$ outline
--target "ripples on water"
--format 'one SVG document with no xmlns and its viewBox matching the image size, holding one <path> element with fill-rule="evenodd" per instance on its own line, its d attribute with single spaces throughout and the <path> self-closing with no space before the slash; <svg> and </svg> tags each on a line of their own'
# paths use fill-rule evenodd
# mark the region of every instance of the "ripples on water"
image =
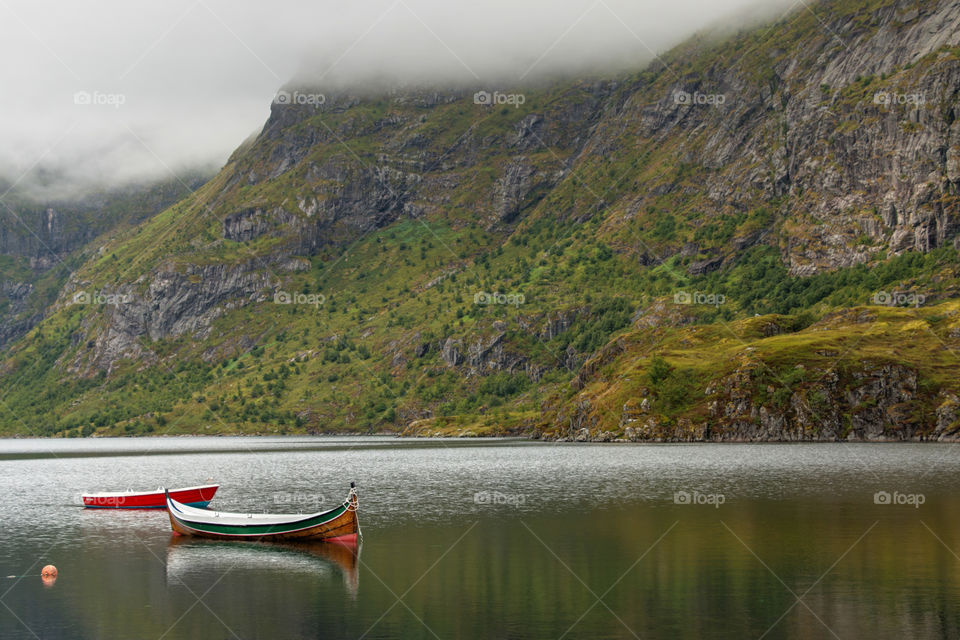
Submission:
<svg viewBox="0 0 960 640">
<path fill-rule="evenodd" d="M 515 441 L 448 441 L 383 438 L 289 437 L 0 441 L 0 509 L 4 533 L 0 570 L 7 577 L 0 612 L 0 638 L 34 638 L 230 637 L 559 637 L 684 637 L 817 637 L 942 638 L 958 636 L 960 521 L 955 498 L 960 483 L 955 445 L 921 444 L 684 445 L 563 445 Z M 222 485 L 213 505 L 220 510 L 290 512 L 326 509 L 346 496 L 350 480 L 359 483 L 364 541 L 358 557 L 331 554 L 328 549 L 226 544 L 172 538 L 165 512 L 90 511 L 76 507 L 80 491 L 202 484 L 211 479 Z M 37 574 L 46 562 L 57 564 L 61 576 L 52 588 L 44 588 Z M 921 494 L 921 506 L 875 504 L 874 493 L 887 492 L 893 501 Z"/>
</svg>

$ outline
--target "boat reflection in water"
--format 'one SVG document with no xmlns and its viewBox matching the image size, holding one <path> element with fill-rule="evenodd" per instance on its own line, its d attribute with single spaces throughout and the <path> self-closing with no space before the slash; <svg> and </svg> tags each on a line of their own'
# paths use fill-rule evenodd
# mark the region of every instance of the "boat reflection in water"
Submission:
<svg viewBox="0 0 960 640">
<path fill-rule="evenodd" d="M 352 597 L 356 597 L 359 585 L 358 569 L 360 546 L 350 546 L 336 543 L 230 542 L 178 536 L 172 536 L 167 549 L 166 572 L 168 586 L 186 585 L 191 580 L 201 576 L 218 578 L 226 572 L 260 571 L 283 572 L 287 574 L 329 576 L 340 573 L 346 589 Z"/>
</svg>

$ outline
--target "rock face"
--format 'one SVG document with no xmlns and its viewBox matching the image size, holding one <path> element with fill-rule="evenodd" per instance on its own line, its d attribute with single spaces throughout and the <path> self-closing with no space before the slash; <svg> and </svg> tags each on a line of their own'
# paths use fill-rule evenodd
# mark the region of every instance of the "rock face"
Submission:
<svg viewBox="0 0 960 640">
<path fill-rule="evenodd" d="M 712 425 L 703 438 L 715 441 L 820 441 L 855 440 L 861 441 L 913 439 L 916 425 L 904 419 L 917 390 L 917 375 L 915 371 L 897 365 L 884 365 L 851 373 L 852 383 L 842 389 L 837 372 L 825 372 L 815 387 L 791 394 L 786 406 L 778 407 L 757 401 L 751 391 L 756 384 L 749 369 L 739 371 L 711 386 L 710 401 Z"/>
<path fill-rule="evenodd" d="M 960 418 L 960 400 L 954 393 L 941 393 L 941 404 L 937 407 L 936 414 L 936 423 L 935 436 L 940 440 L 947 439 L 956 434 L 956 426 L 958 418 Z"/>
<path fill-rule="evenodd" d="M 6 300 L 7 308 L 0 323 L 0 346 L 4 345 L 27 331 L 42 318 L 42 313 L 30 310 L 29 297 L 35 288 L 31 282 L 8 280 L 0 280 L 0 300 Z"/>
<path fill-rule="evenodd" d="M 151 341 L 188 334 L 199 340 L 206 338 L 212 321 L 228 310 L 251 304 L 275 304 L 271 291 L 279 285 L 276 275 L 305 269 L 309 267 L 303 260 L 289 259 L 278 263 L 257 259 L 236 265 L 189 266 L 182 272 L 167 265 L 153 274 L 146 287 L 126 285 L 116 290 L 97 292 L 113 301 L 102 306 L 101 316 L 106 326 L 88 346 L 77 353 L 71 366 L 71 371 L 88 374 L 101 370 L 110 371 L 118 360 L 124 358 L 153 359 L 153 354 L 143 347 L 140 337 L 147 338 Z"/>
<path fill-rule="evenodd" d="M 952 241 L 960 227 L 960 69 L 954 48 L 960 43 L 960 8 L 952 2 L 913 3 L 903 0 L 872 10 L 869 27 L 860 22 L 859 13 L 830 16 L 821 29 L 822 37 L 809 37 L 803 45 L 782 53 L 764 70 L 765 82 L 749 82 L 742 74 L 743 65 L 715 65 L 701 77 L 678 83 L 674 89 L 692 95 L 722 95 L 726 99 L 719 107 L 679 101 L 666 94 L 655 103 L 627 100 L 623 116 L 640 123 L 632 136 L 666 142 L 680 138 L 690 151 L 687 160 L 713 169 L 702 174 L 702 192 L 708 195 L 707 209 L 745 211 L 780 200 L 787 202 L 779 212 L 789 220 L 778 243 L 793 274 L 804 275 L 861 263 L 877 252 L 928 251 Z M 690 273 L 704 273 L 719 265 L 711 259 L 690 264 Z M 653 185 L 653 193 L 676 191 L 677 184 Z"/>
<path fill-rule="evenodd" d="M 520 157 L 511 162 L 507 167 L 505 172 L 498 182 L 495 192 L 495 197 L 498 203 L 497 214 L 499 222 L 508 223 L 514 221 L 523 209 L 532 205 L 541 197 L 563 176 L 562 172 L 551 172 L 544 175 L 538 174 L 537 169 L 524 158 Z"/>
<path fill-rule="evenodd" d="M 449 366 L 454 367 L 458 365 L 464 360 L 460 350 L 461 344 L 460 342 L 449 337 L 441 346 L 440 352 L 442 360 Z"/>
<path fill-rule="evenodd" d="M 441 360 L 449 367 L 453 368 L 465 377 L 482 376 L 501 371 L 513 373 L 522 372 L 534 381 L 539 380 L 543 372 L 543 367 L 531 363 L 528 356 L 519 352 L 505 340 L 507 334 L 501 331 L 488 337 L 480 337 L 466 345 L 465 350 L 462 341 L 451 337 L 441 341 L 438 346 Z M 419 346 L 417 352 L 421 351 Z"/>
<path fill-rule="evenodd" d="M 816 372 L 823 375 L 815 386 L 799 389 L 788 396 L 785 404 L 778 405 L 756 395 L 757 380 L 752 367 L 741 368 L 725 378 L 708 383 L 707 392 L 709 412 L 705 420 L 696 421 L 687 418 L 666 421 L 662 416 L 649 415 L 649 398 L 625 403 L 617 430 L 604 431 L 602 423 L 598 423 L 588 400 L 581 401 L 568 419 L 563 413 L 556 418 L 554 434 L 557 439 L 568 439 L 571 427 L 577 427 L 576 441 L 608 441 L 619 433 L 626 441 L 679 442 L 892 441 L 925 439 L 954 440 L 960 436 L 960 405 L 954 393 L 942 394 L 942 402 L 936 411 L 935 427 L 915 419 L 918 376 L 916 372 L 906 367 L 888 364 L 849 373 L 846 381 L 834 372 Z"/>
<path fill-rule="evenodd" d="M 247 242 L 265 234 L 271 227 L 271 223 L 274 219 L 278 222 L 285 217 L 286 212 L 279 208 L 271 211 L 269 216 L 260 208 L 249 208 L 226 216 L 223 220 L 223 237 L 228 240 L 239 242 Z"/>
<path fill-rule="evenodd" d="M 511 131 L 483 138 L 469 126 L 452 146 L 417 130 L 433 108 L 472 100 L 473 91 L 460 88 L 415 88 L 372 96 L 341 92 L 327 94 L 322 106 L 275 104 L 261 135 L 238 160 L 228 183 L 228 189 L 257 185 L 296 172 L 303 187 L 293 208 L 289 203 L 230 212 L 223 220 L 225 238 L 244 243 L 274 230 L 289 238 L 292 252 L 309 255 L 339 246 L 405 216 L 419 218 L 443 213 L 458 189 L 473 189 L 472 176 L 482 168 L 496 167 L 497 178 L 479 196 L 480 215 L 489 225 L 512 224 L 567 175 L 566 163 L 580 151 L 614 87 L 612 82 L 570 87 L 570 101 L 559 102 L 521 120 Z M 380 119 L 346 118 L 334 128 L 327 121 L 352 108 L 386 100 L 394 107 L 390 114 Z M 367 161 L 343 149 L 375 142 L 379 152 Z M 551 148 L 551 162 L 525 156 L 528 149 L 542 150 Z"/>
</svg>

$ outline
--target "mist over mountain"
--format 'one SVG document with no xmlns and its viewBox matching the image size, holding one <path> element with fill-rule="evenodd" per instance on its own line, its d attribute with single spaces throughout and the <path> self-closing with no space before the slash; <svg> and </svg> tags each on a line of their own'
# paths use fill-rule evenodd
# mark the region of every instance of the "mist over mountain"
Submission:
<svg viewBox="0 0 960 640">
<path fill-rule="evenodd" d="M 434 0 L 379 0 L 360 5 L 286 0 L 268 6 L 255 2 L 173 2 L 145 7 L 110 0 L 58 7 L 56 13 L 39 4 L 17 1 L 0 6 L 0 53 L 8 60 L 26 61 L 0 68 L 0 82 L 13 89 L 0 95 L 0 140 L 0 174 L 37 198 L 60 198 L 88 190 L 168 178 L 174 173 L 222 165 L 238 142 L 261 127 L 276 89 L 294 80 L 355 89 L 395 84 L 528 83 L 559 75 L 608 74 L 637 67 L 699 29 L 724 24 L 741 26 L 787 8 L 788 2 L 680 0 L 670 4 L 613 0 L 556 3 L 539 0 L 520 2 L 451 3 Z M 55 181 L 37 179 L 38 167 L 58 177 Z"/>
<path fill-rule="evenodd" d="M 374 40 L 398 46 L 396 57 L 355 75 L 346 61 L 278 81 L 264 99 L 265 121 L 253 137 L 243 133 L 220 172 L 192 182 L 104 201 L 78 218 L 55 208 L 20 203 L 24 214 L 1 223 L 0 310 L 18 323 L 0 356 L 6 408 L 0 427 L 10 434 L 74 436 L 153 433 L 393 432 L 455 435 L 521 434 L 538 438 L 610 441 L 952 440 L 960 436 L 960 259 L 960 9 L 955 2 L 828 0 L 768 19 L 757 26 L 689 38 L 643 65 L 623 70 L 610 58 L 602 73 L 552 76 L 546 63 L 515 82 L 478 62 L 482 51 L 466 31 L 455 32 L 464 53 L 404 76 L 409 51 L 381 32 Z"/>
</svg>

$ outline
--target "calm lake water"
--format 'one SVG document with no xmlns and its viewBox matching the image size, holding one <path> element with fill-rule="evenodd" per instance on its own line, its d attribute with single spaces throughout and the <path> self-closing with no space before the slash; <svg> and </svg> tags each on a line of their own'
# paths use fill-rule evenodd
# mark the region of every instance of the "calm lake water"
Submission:
<svg viewBox="0 0 960 640">
<path fill-rule="evenodd" d="M 552 444 L 512 441 L 459 441 L 290 437 L 286 438 L 174 438 L 95 440 L 0 440 L 0 516 L 2 520 L 0 638 L 644 638 L 960 638 L 960 447 L 945 444 L 665 445 Z M 290 512 L 324 510 L 346 497 L 350 480 L 358 482 L 363 543 L 357 556 L 338 547 L 206 542 L 172 536 L 165 512 L 91 511 L 76 507 L 80 491 L 202 484 L 210 478 L 222 485 L 213 505 L 222 510 Z M 44 586 L 39 569 L 50 562 L 60 569 L 54 585 Z"/>
</svg>

